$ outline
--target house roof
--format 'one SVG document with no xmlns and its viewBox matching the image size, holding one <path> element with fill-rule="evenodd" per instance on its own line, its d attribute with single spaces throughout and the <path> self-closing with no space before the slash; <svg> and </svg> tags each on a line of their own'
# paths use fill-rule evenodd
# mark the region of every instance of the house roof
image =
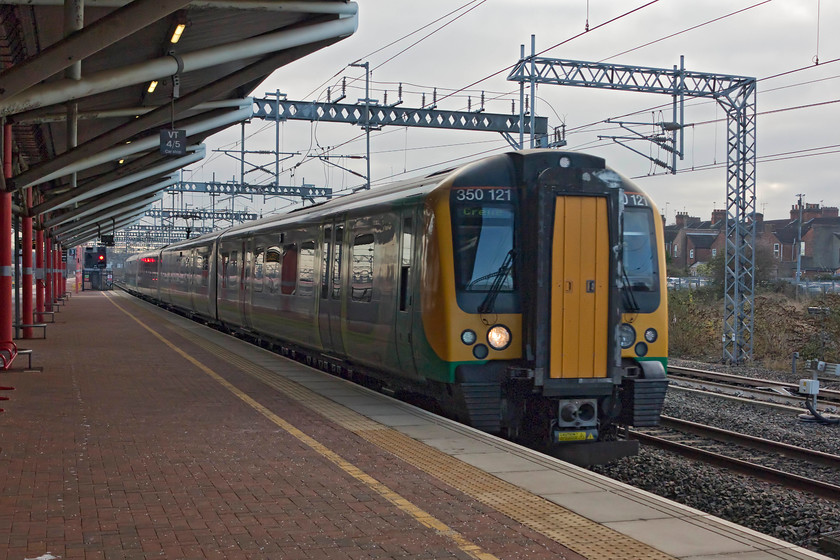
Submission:
<svg viewBox="0 0 840 560">
<path fill-rule="evenodd" d="M 685 235 L 697 249 L 706 249 L 711 248 L 718 236 L 718 232 L 701 233 L 697 232 L 690 232 Z"/>
</svg>

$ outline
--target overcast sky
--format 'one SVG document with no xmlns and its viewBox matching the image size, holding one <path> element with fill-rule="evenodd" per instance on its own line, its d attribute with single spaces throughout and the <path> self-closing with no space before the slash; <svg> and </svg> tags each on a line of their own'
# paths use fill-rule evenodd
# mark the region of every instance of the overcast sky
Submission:
<svg viewBox="0 0 840 560">
<path fill-rule="evenodd" d="M 428 105 L 437 87 L 440 110 L 466 110 L 468 95 L 475 110 L 484 90 L 487 112 L 510 113 L 512 99 L 518 108 L 518 83 L 506 81 L 507 68 L 517 62 L 522 44 L 530 51 L 530 35 L 536 35 L 536 52 L 564 43 L 541 56 L 672 69 L 684 54 L 687 70 L 758 78 L 757 163 L 756 209 L 768 219 L 785 218 L 800 192 L 807 203 L 840 206 L 840 60 L 840 2 L 828 0 L 497 0 L 451 1 L 359 0 L 359 29 L 353 36 L 275 72 L 253 95 L 259 98 L 278 89 L 294 100 L 326 100 L 326 85 L 333 86 L 333 99 L 338 95 L 342 75 L 348 77 L 347 103 L 364 98 L 364 70 L 347 66 L 361 59 L 372 67 L 372 98 L 381 101 L 387 88 L 389 104 L 397 99 L 397 84 L 403 83 L 403 105 L 420 108 L 423 91 Z M 550 128 L 566 124 L 568 148 L 604 157 L 612 168 L 633 179 L 652 196 L 671 224 L 678 210 L 709 219 L 713 207 L 725 207 L 726 114 L 712 100 L 685 100 L 685 156 L 674 176 L 652 165 L 649 160 L 598 135 L 627 135 L 604 120 L 638 112 L 624 120 L 647 123 L 672 120 L 669 96 L 544 85 L 538 87 L 536 113 L 549 119 Z M 387 127 L 371 135 L 371 161 L 373 186 L 415 176 L 511 149 L 499 133 Z M 313 184 L 339 190 L 359 186 L 364 180 L 309 157 L 330 146 L 332 155 L 364 156 L 365 144 L 359 128 L 347 124 L 289 122 L 280 125 L 281 151 L 298 153 L 282 163 L 281 184 Z M 239 179 L 239 163 L 232 158 L 209 150 L 239 149 L 240 129 L 235 127 L 208 140 L 209 157 L 184 177 L 198 181 Z M 257 120 L 246 126 L 246 150 L 274 150 L 275 124 Z M 645 142 L 634 142 L 632 147 L 663 159 L 667 156 Z M 331 160 L 364 174 L 363 160 Z M 257 172 L 246 175 L 246 182 L 266 183 L 274 179 Z M 247 160 L 273 166 L 273 156 L 252 155 Z M 240 198 L 237 208 L 259 209 L 257 204 Z M 649 134 L 651 125 L 637 129 Z M 206 205 L 196 198 L 194 206 Z"/>
</svg>

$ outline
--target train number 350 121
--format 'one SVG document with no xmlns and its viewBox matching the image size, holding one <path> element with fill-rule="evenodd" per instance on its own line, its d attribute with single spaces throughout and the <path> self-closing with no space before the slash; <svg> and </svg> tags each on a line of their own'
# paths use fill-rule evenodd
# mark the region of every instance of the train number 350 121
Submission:
<svg viewBox="0 0 840 560">
<path fill-rule="evenodd" d="M 492 202 L 507 201 L 512 201 L 511 194 L 513 189 L 507 188 L 502 188 L 481 187 L 477 188 L 455 189 L 455 197 L 456 201 L 488 201 Z"/>
</svg>

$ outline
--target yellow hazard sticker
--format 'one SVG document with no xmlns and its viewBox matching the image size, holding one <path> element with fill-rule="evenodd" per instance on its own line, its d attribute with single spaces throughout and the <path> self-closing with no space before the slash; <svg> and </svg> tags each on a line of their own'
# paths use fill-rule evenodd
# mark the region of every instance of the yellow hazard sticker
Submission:
<svg viewBox="0 0 840 560">
<path fill-rule="evenodd" d="M 562 431 L 557 433 L 557 441 L 577 441 L 594 440 L 595 438 L 594 434 L 584 431 L 568 432 L 564 432 Z"/>
</svg>

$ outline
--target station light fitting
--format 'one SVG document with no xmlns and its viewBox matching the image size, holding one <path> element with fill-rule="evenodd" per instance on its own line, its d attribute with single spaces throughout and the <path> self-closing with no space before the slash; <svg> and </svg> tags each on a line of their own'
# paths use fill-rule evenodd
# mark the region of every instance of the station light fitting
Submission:
<svg viewBox="0 0 840 560">
<path fill-rule="evenodd" d="M 185 23 L 178 23 L 175 28 L 172 35 L 170 42 L 175 45 L 180 40 L 181 36 L 185 29 L 186 25 Z"/>
<path fill-rule="evenodd" d="M 155 80 L 150 83 L 147 90 L 148 93 L 153 93 L 155 90 L 158 84 L 158 81 Z"/>
</svg>

